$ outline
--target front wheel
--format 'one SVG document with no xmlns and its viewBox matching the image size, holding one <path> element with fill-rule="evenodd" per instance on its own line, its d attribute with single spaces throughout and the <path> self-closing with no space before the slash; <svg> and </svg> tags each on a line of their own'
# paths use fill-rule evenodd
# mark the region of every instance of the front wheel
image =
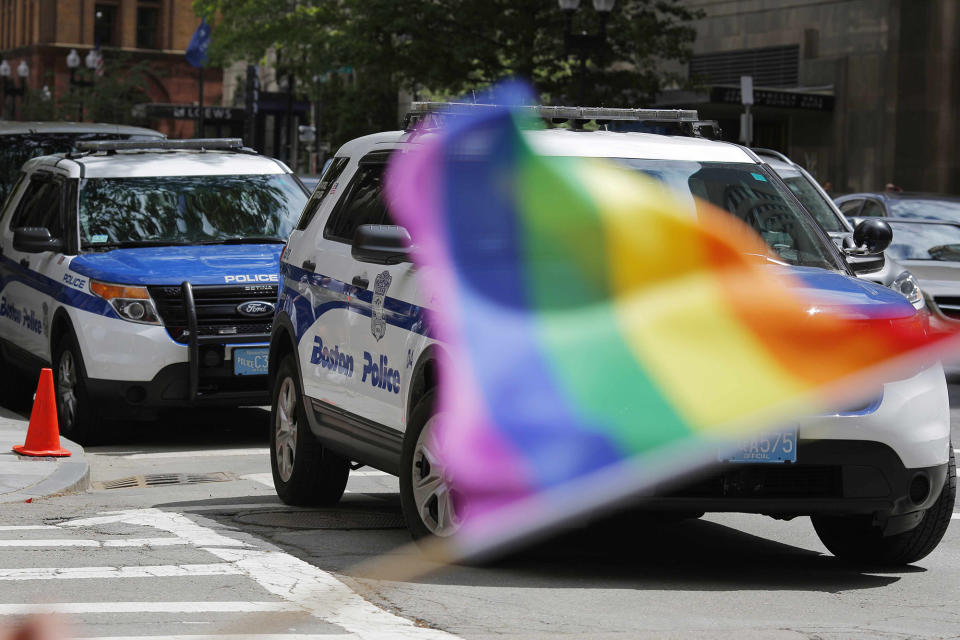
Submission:
<svg viewBox="0 0 960 640">
<path fill-rule="evenodd" d="M 270 456 L 275 489 L 278 496 L 286 504 L 298 506 L 324 506 L 336 504 L 343 495 L 350 470 L 349 461 L 327 449 L 318 442 L 310 430 L 294 358 L 288 354 L 280 363 L 272 389 Z"/>
<path fill-rule="evenodd" d="M 951 443 L 946 479 L 940 495 L 934 504 L 928 509 L 920 523 L 911 531 L 884 537 L 880 529 L 873 524 L 871 516 L 815 516 L 811 519 L 817 534 L 829 551 L 839 558 L 857 563 L 891 565 L 907 565 L 922 559 L 934 550 L 944 535 L 951 521 L 956 495 L 957 474 L 954 451 Z"/>
<path fill-rule="evenodd" d="M 65 437 L 82 444 L 91 444 L 95 442 L 103 427 L 103 420 L 97 408 L 91 401 L 87 392 L 87 383 L 84 364 L 78 344 L 72 335 L 64 334 L 57 342 L 53 351 L 53 373 L 60 433 Z"/>
<path fill-rule="evenodd" d="M 451 489 L 443 458 L 443 442 L 436 428 L 438 417 L 435 407 L 435 392 L 431 390 L 420 399 L 412 411 L 407 432 L 404 439 L 401 459 L 400 494 L 403 515 L 413 538 L 418 541 L 436 537 L 446 537 L 452 535 L 460 528 L 462 521 L 456 492 Z"/>
</svg>

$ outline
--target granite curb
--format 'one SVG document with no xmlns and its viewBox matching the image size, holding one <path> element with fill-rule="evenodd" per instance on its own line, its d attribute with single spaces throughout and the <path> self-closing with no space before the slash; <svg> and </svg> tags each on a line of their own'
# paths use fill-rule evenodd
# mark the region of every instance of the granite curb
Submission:
<svg viewBox="0 0 960 640">
<path fill-rule="evenodd" d="M 90 472 L 83 447 L 65 438 L 60 438 L 61 446 L 71 452 L 71 457 L 31 457 L 18 455 L 10 450 L 13 445 L 23 444 L 27 431 L 28 419 L 0 407 L 0 504 L 31 501 L 37 499 L 72 493 L 86 492 L 90 485 Z"/>
</svg>

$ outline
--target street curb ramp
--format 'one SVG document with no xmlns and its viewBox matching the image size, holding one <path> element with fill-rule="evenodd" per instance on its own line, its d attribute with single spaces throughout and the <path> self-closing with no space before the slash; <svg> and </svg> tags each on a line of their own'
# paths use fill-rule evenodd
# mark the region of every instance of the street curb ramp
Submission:
<svg viewBox="0 0 960 640">
<path fill-rule="evenodd" d="M 37 458 L 47 460 L 56 460 L 58 465 L 55 471 L 38 482 L 34 484 L 14 492 L 0 495 L 0 504 L 7 504 L 76 493 L 82 493 L 90 489 L 90 471 L 83 447 L 76 443 L 61 436 L 60 441 L 62 447 L 70 451 L 72 455 L 68 458 Z"/>
</svg>

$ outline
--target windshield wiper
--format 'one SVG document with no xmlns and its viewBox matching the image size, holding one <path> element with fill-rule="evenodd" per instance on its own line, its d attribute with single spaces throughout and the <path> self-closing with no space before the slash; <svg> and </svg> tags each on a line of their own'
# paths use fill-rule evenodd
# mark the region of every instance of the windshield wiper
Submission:
<svg viewBox="0 0 960 640">
<path fill-rule="evenodd" d="M 119 248 L 133 248 L 163 246 L 188 246 L 194 244 L 186 241 L 164 240 L 133 240 L 127 241 L 96 243 L 91 243 L 87 242 L 83 243 L 82 248 L 94 250 L 104 248 L 110 249 Z"/>
<path fill-rule="evenodd" d="M 199 243 L 204 245 L 213 244 L 285 244 L 286 240 L 273 236 L 249 236 L 245 237 L 238 237 L 207 241 Z"/>
</svg>

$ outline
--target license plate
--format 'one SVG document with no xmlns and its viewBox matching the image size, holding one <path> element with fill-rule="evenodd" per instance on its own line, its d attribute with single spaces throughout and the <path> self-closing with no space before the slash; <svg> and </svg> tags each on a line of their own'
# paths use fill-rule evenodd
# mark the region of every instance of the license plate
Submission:
<svg viewBox="0 0 960 640">
<path fill-rule="evenodd" d="M 242 375 L 264 375 L 268 373 L 268 348 L 234 348 L 233 352 L 234 374 L 239 376 Z"/>
<path fill-rule="evenodd" d="M 722 459 L 728 462 L 739 463 L 775 463 L 796 462 L 797 456 L 797 429 L 795 428 L 781 430 L 758 438 L 747 439 L 739 442 L 737 446 L 723 455 Z"/>
</svg>

